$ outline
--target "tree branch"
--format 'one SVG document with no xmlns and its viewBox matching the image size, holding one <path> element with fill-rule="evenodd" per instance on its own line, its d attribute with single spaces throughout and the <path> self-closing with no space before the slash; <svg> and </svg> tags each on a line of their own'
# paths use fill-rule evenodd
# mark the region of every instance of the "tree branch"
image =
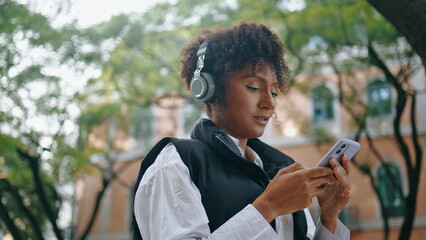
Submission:
<svg viewBox="0 0 426 240">
<path fill-rule="evenodd" d="M 3 220 L 10 232 L 13 237 L 14 240 L 21 240 L 22 238 L 18 229 L 14 223 L 13 219 L 9 216 L 6 206 L 4 205 L 2 201 L 0 201 L 0 216 Z M 0 194 L 2 192 L 1 188 L 0 190 Z"/>
<path fill-rule="evenodd" d="M 387 81 L 394 86 L 394 87 L 398 92 L 402 92 L 404 91 L 402 88 L 401 84 L 399 83 L 397 78 L 391 73 L 389 69 L 379 56 L 377 52 L 374 48 L 371 41 L 369 41 L 367 49 L 368 49 L 368 53 L 370 61 L 373 65 L 379 68 L 384 74 Z"/>
<path fill-rule="evenodd" d="M 417 129 L 416 114 L 416 102 L 417 98 L 416 93 L 415 91 L 411 96 L 412 100 L 411 102 L 410 115 L 410 121 L 412 129 L 412 137 L 413 145 L 415 150 L 416 168 L 416 176 L 420 176 L 420 174 L 422 167 L 422 162 L 423 152 L 418 138 L 419 136 Z"/>
<path fill-rule="evenodd" d="M 42 205 L 44 210 L 45 210 L 47 217 L 52 225 L 53 230 L 58 240 L 62 240 L 63 238 L 62 233 L 58 226 L 56 222 L 57 216 L 54 212 L 49 204 L 49 201 L 47 195 L 44 190 L 42 181 L 40 176 L 39 169 L 39 157 L 34 157 L 29 154 L 23 150 L 21 149 L 17 149 L 18 154 L 24 158 L 28 160 L 30 168 L 33 174 L 33 178 L 37 194 L 39 196 L 41 205 Z"/>
<path fill-rule="evenodd" d="M 405 161 L 405 165 L 406 165 L 409 176 L 413 174 L 413 166 L 412 166 L 410 153 L 407 145 L 403 137 L 400 129 L 402 116 L 407 100 L 406 91 L 403 89 L 401 84 L 396 77 L 395 78 L 386 65 L 381 59 L 370 42 L 368 46 L 369 54 L 371 60 L 373 64 L 383 71 L 385 75 L 386 80 L 396 89 L 397 95 L 396 111 L 393 123 L 394 134 L 400 150 Z"/>
<path fill-rule="evenodd" d="M 120 173 L 132 164 L 124 164 L 118 169 L 114 172 L 112 174 L 109 178 L 103 174 L 102 177 L 102 188 L 98 193 L 96 197 L 95 204 L 95 206 L 92 212 L 91 217 L 89 221 L 89 223 L 86 227 L 79 239 L 84 240 L 88 237 L 91 230 L 95 221 L 97 215 L 104 195 L 111 182 L 117 178 L 119 173 Z M 100 169 L 101 173 L 103 173 L 102 169 Z"/>
<path fill-rule="evenodd" d="M 30 211 L 23 203 L 23 201 L 21 197 L 15 187 L 6 179 L 2 179 L 0 180 L 5 186 L 5 190 L 7 190 L 11 195 L 14 199 L 19 208 L 24 214 L 28 219 L 30 222 L 36 237 L 41 240 L 43 240 L 44 239 L 42 233 L 42 231 L 40 227 L 40 223 L 38 223 L 34 216 Z"/>
</svg>

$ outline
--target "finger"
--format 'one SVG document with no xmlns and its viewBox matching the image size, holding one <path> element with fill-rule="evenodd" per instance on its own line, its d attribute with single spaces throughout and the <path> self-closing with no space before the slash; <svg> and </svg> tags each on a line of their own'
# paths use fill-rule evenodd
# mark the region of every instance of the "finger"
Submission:
<svg viewBox="0 0 426 240">
<path fill-rule="evenodd" d="M 349 174 L 351 170 L 349 162 L 349 159 L 348 159 L 346 154 L 344 154 L 343 156 L 342 154 L 341 160 L 342 158 L 342 163 L 343 167 L 346 171 L 348 175 L 349 175 Z"/>
<path fill-rule="evenodd" d="M 347 176 L 347 174 L 348 174 L 346 170 L 339 162 L 334 159 L 329 160 L 332 167 L 334 173 L 335 171 L 335 175 L 337 170 L 337 173 L 340 173 Z"/>
<path fill-rule="evenodd" d="M 337 159 L 331 158 L 329 162 L 333 170 L 334 172 L 335 170 L 333 169 L 339 168 L 337 169 L 341 169 L 339 170 L 346 175 L 348 175 L 348 171 L 347 173 L 346 168 L 345 168 L 336 160 Z M 342 165 L 344 160 L 342 158 Z M 347 161 L 347 156 L 346 159 Z"/>
<path fill-rule="evenodd" d="M 322 188 L 317 188 L 313 189 L 311 193 L 310 192 L 310 197 L 320 197 L 325 195 L 326 193 L 326 187 Z"/>
<path fill-rule="evenodd" d="M 331 175 L 333 174 L 333 170 L 328 167 L 314 167 L 316 168 L 312 168 L 303 170 L 304 172 L 308 178 L 314 178 L 326 176 Z"/>
<path fill-rule="evenodd" d="M 345 198 L 349 198 L 350 196 L 350 191 L 348 191 L 340 193 L 340 197 Z"/>
<path fill-rule="evenodd" d="M 293 171 L 297 171 L 299 170 L 306 169 L 302 164 L 298 163 L 294 162 L 296 163 L 294 163 L 291 165 L 289 166 L 292 166 Z"/>
<path fill-rule="evenodd" d="M 336 167 L 334 168 L 333 169 L 335 178 L 336 177 L 338 184 L 339 182 L 339 187 L 341 192 L 347 192 L 350 190 L 350 186 L 348 176 L 345 169 L 340 165 L 341 164 L 336 163 Z"/>
<path fill-rule="evenodd" d="M 341 165 L 336 159 L 332 158 L 329 159 L 329 163 L 331 167 L 332 169 L 333 167 L 333 169 L 337 167 L 340 167 Z"/>
<path fill-rule="evenodd" d="M 278 173 L 281 174 L 289 173 L 304 169 L 305 169 L 305 167 L 299 163 L 295 163 L 291 164 L 291 165 L 280 170 Z"/>
<path fill-rule="evenodd" d="M 330 159 L 330 165 L 332 166 L 334 174 L 337 180 L 339 189 L 340 193 L 349 192 L 350 188 L 350 186 L 347 173 L 345 168 L 337 161 L 334 159 Z"/>
<path fill-rule="evenodd" d="M 317 187 L 325 185 L 334 184 L 336 180 L 336 179 L 334 175 L 327 175 L 329 176 L 314 178 L 310 180 L 309 185 L 313 188 L 319 188 Z"/>
</svg>

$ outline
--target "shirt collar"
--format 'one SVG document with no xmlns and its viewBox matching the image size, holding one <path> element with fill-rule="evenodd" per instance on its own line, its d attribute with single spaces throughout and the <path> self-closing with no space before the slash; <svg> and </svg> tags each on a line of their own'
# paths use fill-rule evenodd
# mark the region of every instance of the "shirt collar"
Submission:
<svg viewBox="0 0 426 240">
<path fill-rule="evenodd" d="M 258 154 L 248 146 L 246 146 L 246 151 L 244 152 L 242 148 L 239 145 L 239 140 L 236 138 L 227 134 L 229 137 L 235 144 L 238 148 L 242 156 L 246 159 L 254 163 L 263 169 L 263 163 L 260 158 Z"/>
</svg>

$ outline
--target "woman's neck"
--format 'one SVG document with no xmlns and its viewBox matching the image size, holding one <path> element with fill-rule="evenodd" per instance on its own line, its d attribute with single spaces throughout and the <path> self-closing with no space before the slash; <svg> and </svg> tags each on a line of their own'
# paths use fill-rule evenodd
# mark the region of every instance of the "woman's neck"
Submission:
<svg viewBox="0 0 426 240">
<path fill-rule="evenodd" d="M 226 134 L 238 140 L 238 146 L 245 152 L 248 139 L 247 138 L 243 138 L 236 136 L 232 132 L 231 130 L 227 128 L 225 123 L 226 121 L 227 120 L 223 119 L 221 114 L 214 114 L 218 112 L 219 112 L 216 105 L 214 105 L 212 106 L 213 112 L 212 110 L 212 115 L 210 118 L 216 125 L 218 127 L 223 130 Z"/>
</svg>

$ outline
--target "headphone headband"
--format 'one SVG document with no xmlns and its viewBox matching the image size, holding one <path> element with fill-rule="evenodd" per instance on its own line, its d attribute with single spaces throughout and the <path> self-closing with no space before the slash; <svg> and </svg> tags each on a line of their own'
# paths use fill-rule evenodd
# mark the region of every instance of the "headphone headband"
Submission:
<svg viewBox="0 0 426 240">
<path fill-rule="evenodd" d="M 199 57 L 201 55 L 206 55 L 206 53 L 209 41 L 207 40 L 205 40 L 200 46 L 197 52 L 197 57 Z"/>
</svg>

